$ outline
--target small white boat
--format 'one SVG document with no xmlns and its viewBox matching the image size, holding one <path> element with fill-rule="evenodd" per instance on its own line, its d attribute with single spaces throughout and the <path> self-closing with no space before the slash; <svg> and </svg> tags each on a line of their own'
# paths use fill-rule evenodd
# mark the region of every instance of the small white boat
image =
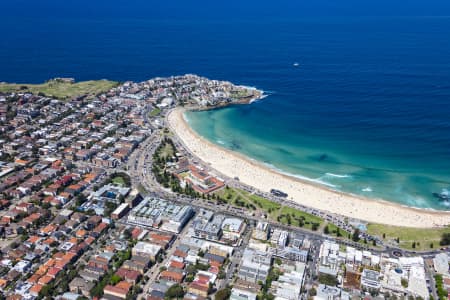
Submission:
<svg viewBox="0 0 450 300">
<path fill-rule="evenodd" d="M 294 67 L 298 67 L 299 65 L 299 63 L 295 62 L 293 64 Z"/>
</svg>

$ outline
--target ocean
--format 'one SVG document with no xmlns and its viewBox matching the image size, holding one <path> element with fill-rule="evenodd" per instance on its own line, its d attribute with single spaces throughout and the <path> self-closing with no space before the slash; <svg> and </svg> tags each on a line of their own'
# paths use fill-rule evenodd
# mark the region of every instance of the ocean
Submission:
<svg viewBox="0 0 450 300">
<path fill-rule="evenodd" d="M 131 80 L 140 81 L 154 77 L 193 73 L 215 79 L 225 80 L 262 89 L 269 96 L 255 103 L 202 112 L 187 113 L 188 122 L 199 134 L 219 145 L 246 155 L 280 171 L 338 190 L 374 198 L 381 198 L 410 206 L 443 210 L 450 209 L 447 203 L 432 196 L 450 189 L 450 48 L 450 18 L 439 14 L 439 6 L 423 7 L 416 3 L 415 10 L 404 12 L 399 5 L 382 10 L 372 7 L 379 15 L 361 16 L 361 10 L 351 8 L 355 1 L 349 1 L 335 13 L 319 13 L 321 7 L 287 5 L 288 9 L 274 8 L 267 3 L 255 8 L 257 1 L 242 7 L 232 0 L 232 7 L 220 7 L 213 11 L 215 3 L 197 11 L 186 4 L 176 8 L 161 7 L 153 2 L 137 1 L 130 7 L 119 1 L 105 8 L 106 2 L 86 3 L 83 9 L 75 3 L 12 1 L 0 13 L 2 36 L 0 40 L 0 81 L 15 82 L 41 82 L 54 77 L 73 77 L 79 80 L 106 78 L 121 81 Z M 329 1 L 321 0 L 331 11 L 333 5 Z M 30 5 L 31 9 L 23 11 L 20 3 Z M 370 11 L 370 5 L 363 10 Z"/>
</svg>

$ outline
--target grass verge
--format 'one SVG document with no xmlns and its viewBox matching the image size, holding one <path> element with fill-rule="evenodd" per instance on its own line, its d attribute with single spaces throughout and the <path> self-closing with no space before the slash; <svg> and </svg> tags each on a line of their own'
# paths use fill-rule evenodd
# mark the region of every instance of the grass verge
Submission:
<svg viewBox="0 0 450 300">
<path fill-rule="evenodd" d="M 436 249 L 440 247 L 439 244 L 442 234 L 450 232 L 450 227 L 442 228 L 413 228 L 393 226 L 378 224 L 369 224 L 367 233 L 383 238 L 384 241 L 396 244 L 397 239 L 399 240 L 398 247 L 409 250 L 416 250 L 420 251 Z"/>
<path fill-rule="evenodd" d="M 258 209 L 266 213 L 267 216 L 272 220 L 277 221 L 283 224 L 306 228 L 308 229 L 317 230 L 323 221 L 323 219 L 288 206 L 284 206 L 264 198 L 247 192 L 243 190 L 232 188 L 226 188 L 216 193 L 216 195 L 230 204 L 236 206 L 247 208 L 251 210 L 255 210 Z"/>
</svg>

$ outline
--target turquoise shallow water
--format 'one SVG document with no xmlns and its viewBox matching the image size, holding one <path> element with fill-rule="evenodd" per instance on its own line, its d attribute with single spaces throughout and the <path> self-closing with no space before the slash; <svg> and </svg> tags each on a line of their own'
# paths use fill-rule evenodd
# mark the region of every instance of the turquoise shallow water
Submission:
<svg viewBox="0 0 450 300">
<path fill-rule="evenodd" d="M 273 106 L 279 105 L 279 96 L 272 95 L 261 102 L 242 106 L 236 106 L 215 110 L 199 112 L 188 112 L 184 115 L 192 128 L 202 136 L 218 145 L 240 153 L 257 160 L 278 171 L 321 184 L 332 189 L 348 192 L 372 198 L 381 198 L 409 206 L 442 210 L 449 210 L 447 203 L 439 201 L 432 196 L 432 192 L 441 191 L 449 186 L 450 178 L 447 171 L 447 163 L 440 164 L 438 160 L 429 159 L 419 153 L 394 152 L 393 144 L 380 145 L 368 131 L 367 141 L 357 139 L 351 134 L 347 136 L 332 134 L 318 134 L 297 122 L 289 127 L 289 119 L 280 114 L 273 114 Z M 294 117 L 298 120 L 302 119 L 300 110 Z"/>
</svg>

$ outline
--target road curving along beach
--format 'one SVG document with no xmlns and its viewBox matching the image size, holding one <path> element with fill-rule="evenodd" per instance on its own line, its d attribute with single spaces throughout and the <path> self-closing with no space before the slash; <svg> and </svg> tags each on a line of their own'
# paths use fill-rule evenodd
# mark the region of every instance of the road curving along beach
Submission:
<svg viewBox="0 0 450 300">
<path fill-rule="evenodd" d="M 226 176 L 231 178 L 238 177 L 241 182 L 264 192 L 268 192 L 273 188 L 278 189 L 288 194 L 290 199 L 300 204 L 321 210 L 363 220 L 372 223 L 378 223 L 397 226 L 424 228 L 441 227 L 450 224 L 450 212 L 438 211 L 408 207 L 380 199 L 370 199 L 354 195 L 331 190 L 317 184 L 303 181 L 299 179 L 282 174 L 240 154 L 220 147 L 210 142 L 191 129 L 184 117 L 185 109 L 179 107 L 172 110 L 167 117 L 168 124 L 170 128 L 189 151 L 211 167 Z"/>
</svg>

